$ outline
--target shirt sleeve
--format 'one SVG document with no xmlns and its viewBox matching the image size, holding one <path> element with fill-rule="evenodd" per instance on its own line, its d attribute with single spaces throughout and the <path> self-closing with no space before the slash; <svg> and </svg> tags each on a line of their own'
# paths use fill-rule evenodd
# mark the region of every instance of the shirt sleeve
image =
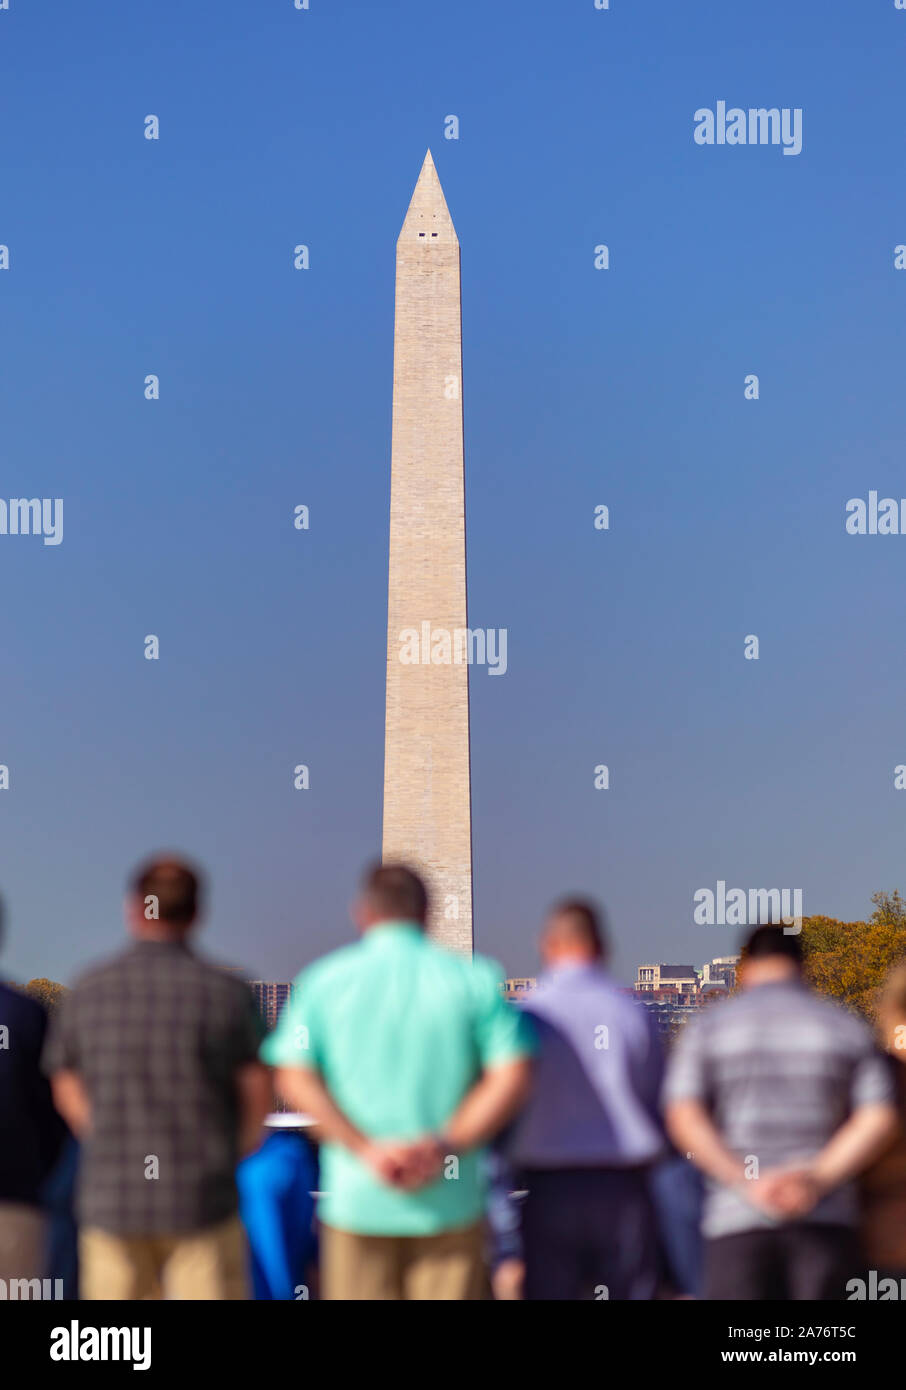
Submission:
<svg viewBox="0 0 906 1390">
<path fill-rule="evenodd" d="M 322 1068 L 324 1039 L 320 1019 L 318 996 L 317 974 L 310 969 L 301 974 L 294 984 L 292 997 L 283 1008 L 276 1026 L 267 1036 L 261 1046 L 259 1055 L 264 1062 L 271 1066 L 308 1069 L 318 1071 Z"/>
<path fill-rule="evenodd" d="M 483 1067 L 490 1067 L 533 1055 L 537 1049 L 536 1035 L 533 1024 L 527 1015 L 504 998 L 500 986 L 503 980 L 502 970 L 493 962 L 475 958 L 471 966 L 476 999 L 475 1026 L 475 1038 L 479 1058 Z"/>
<path fill-rule="evenodd" d="M 664 1104 L 682 1100 L 697 1100 L 704 1102 L 708 1099 L 709 1085 L 705 1030 L 700 1019 L 686 1025 L 673 1045 L 668 1062 L 663 1089 Z"/>
<path fill-rule="evenodd" d="M 892 1069 L 896 1064 L 876 1050 L 872 1040 L 867 1038 L 854 1067 L 850 1090 L 850 1104 L 852 1111 L 870 1104 L 896 1104 L 896 1099 L 894 1075 Z"/>
<path fill-rule="evenodd" d="M 48 1077 L 61 1070 L 79 1070 L 81 1054 L 78 1023 L 79 1003 L 78 990 L 74 989 L 67 993 L 49 1019 L 41 1053 L 41 1069 Z"/>
</svg>

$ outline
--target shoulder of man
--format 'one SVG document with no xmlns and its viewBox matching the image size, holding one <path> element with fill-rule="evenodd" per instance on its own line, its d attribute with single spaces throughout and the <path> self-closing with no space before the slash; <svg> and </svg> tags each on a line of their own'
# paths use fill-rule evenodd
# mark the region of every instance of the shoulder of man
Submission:
<svg viewBox="0 0 906 1390">
<path fill-rule="evenodd" d="M 501 989 L 506 979 L 501 964 L 492 958 L 481 955 L 474 955 L 471 959 L 457 954 L 454 958 L 460 962 L 460 966 L 468 975 L 477 989 L 482 990 Z"/>
<path fill-rule="evenodd" d="M 309 991 L 314 987 L 328 986 L 344 976 L 355 973 L 362 968 L 365 960 L 361 940 L 355 940 L 335 949 L 319 957 L 304 967 L 293 979 L 294 994 L 303 989 Z"/>
<path fill-rule="evenodd" d="M 702 1045 L 709 1042 L 719 1049 L 724 1034 L 738 1025 L 746 1027 L 746 1016 L 754 1013 L 756 1017 L 760 1014 L 762 1002 L 757 989 L 741 991 L 726 998 L 721 998 L 702 1006 L 696 1017 L 688 1021 L 681 1030 L 680 1038 L 688 1034 Z M 806 1013 L 811 1012 L 817 999 L 819 1007 L 831 1001 L 822 1001 L 810 991 L 802 990 L 799 999 L 799 1007 Z M 789 1000 L 784 1007 L 785 1016 L 789 1017 Z M 831 1004 L 831 1015 L 826 1015 L 829 1021 L 834 1009 Z"/>
<path fill-rule="evenodd" d="M 446 948 L 426 938 L 425 948 L 439 974 L 438 983 L 442 989 L 448 988 L 451 992 L 449 996 L 450 1001 L 462 1000 L 474 1007 L 485 1005 L 498 994 L 503 997 L 504 972 L 501 965 L 494 959 L 478 954 L 471 956 Z"/>
<path fill-rule="evenodd" d="M 45 1007 L 22 988 L 0 982 L 0 1023 L 15 1020 L 18 1027 L 23 1025 L 38 1037 L 46 1027 L 49 1015 Z"/>
<path fill-rule="evenodd" d="M 653 1035 L 660 1037 L 656 1015 L 635 993 L 629 993 L 611 986 L 611 1005 L 617 1018 L 626 1020 L 627 1029 L 634 1026 L 640 1036 L 647 1038 Z"/>
<path fill-rule="evenodd" d="M 127 947 L 116 953 L 92 963 L 77 975 L 73 984 L 64 997 L 63 1006 L 75 1000 L 80 1000 L 90 995 L 97 989 L 101 989 L 119 974 L 126 965 L 132 954 L 131 948 Z"/>
<path fill-rule="evenodd" d="M 190 953 L 187 958 L 188 968 L 196 971 L 200 979 L 215 981 L 223 997 L 234 1004 L 244 1008 L 250 1003 L 254 1006 L 254 996 L 249 979 L 244 973 L 223 962 Z"/>
<path fill-rule="evenodd" d="M 836 1036 L 856 1047 L 876 1047 L 875 1037 L 869 1022 L 862 1016 L 838 1000 L 811 990 L 806 990 L 809 1010 L 830 1029 Z"/>
</svg>

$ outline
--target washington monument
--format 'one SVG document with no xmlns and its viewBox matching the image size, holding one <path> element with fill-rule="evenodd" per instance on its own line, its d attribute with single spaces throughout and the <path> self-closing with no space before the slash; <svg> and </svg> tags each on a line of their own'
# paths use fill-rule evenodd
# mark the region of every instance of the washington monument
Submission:
<svg viewBox="0 0 906 1390">
<path fill-rule="evenodd" d="M 462 635 L 467 630 L 461 334 L 460 247 L 430 152 L 426 155 L 397 243 L 396 269 L 383 834 L 383 861 L 406 862 L 424 874 L 432 899 L 429 931 L 439 943 L 468 953 L 473 949 L 468 664 L 462 657 Z M 431 633 L 430 660 L 405 660 L 405 644 L 411 633 Z"/>
</svg>

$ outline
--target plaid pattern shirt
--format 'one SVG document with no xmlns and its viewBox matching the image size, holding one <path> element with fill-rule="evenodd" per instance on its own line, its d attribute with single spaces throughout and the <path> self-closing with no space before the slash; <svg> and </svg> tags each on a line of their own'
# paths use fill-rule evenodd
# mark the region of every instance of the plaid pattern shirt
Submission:
<svg viewBox="0 0 906 1390">
<path fill-rule="evenodd" d="M 79 1221 L 115 1234 L 165 1234 L 195 1231 L 228 1218 L 237 1208 L 238 1109 L 235 1082 L 236 1069 L 256 1059 L 263 1030 L 250 988 L 237 977 L 193 954 L 184 944 L 143 940 L 83 977 L 64 1001 L 52 1023 L 43 1058 L 44 1071 L 75 1070 L 86 1087 L 92 1110 L 91 1128 L 83 1143 L 77 1205 Z"/>
</svg>

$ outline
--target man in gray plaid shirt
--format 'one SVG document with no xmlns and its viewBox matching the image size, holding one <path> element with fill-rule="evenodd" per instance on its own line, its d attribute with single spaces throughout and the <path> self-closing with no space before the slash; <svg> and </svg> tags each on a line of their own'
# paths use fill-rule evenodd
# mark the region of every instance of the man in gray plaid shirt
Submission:
<svg viewBox="0 0 906 1390">
<path fill-rule="evenodd" d="M 236 1299 L 246 1297 L 246 1257 L 234 1175 L 239 1156 L 257 1145 L 271 1099 L 269 1072 L 256 1058 L 263 1031 L 250 989 L 233 974 L 196 956 L 186 943 L 199 911 L 199 880 L 191 867 L 174 859 L 157 859 L 137 871 L 126 903 L 126 917 L 134 942 L 126 951 L 87 973 L 66 998 L 53 1023 L 44 1053 L 44 1070 L 51 1076 L 55 1103 L 83 1144 L 77 1206 L 80 1227 L 80 1273 L 83 1298 L 132 1300 L 160 1291 L 166 1297 L 188 1299 Z"/>
</svg>

